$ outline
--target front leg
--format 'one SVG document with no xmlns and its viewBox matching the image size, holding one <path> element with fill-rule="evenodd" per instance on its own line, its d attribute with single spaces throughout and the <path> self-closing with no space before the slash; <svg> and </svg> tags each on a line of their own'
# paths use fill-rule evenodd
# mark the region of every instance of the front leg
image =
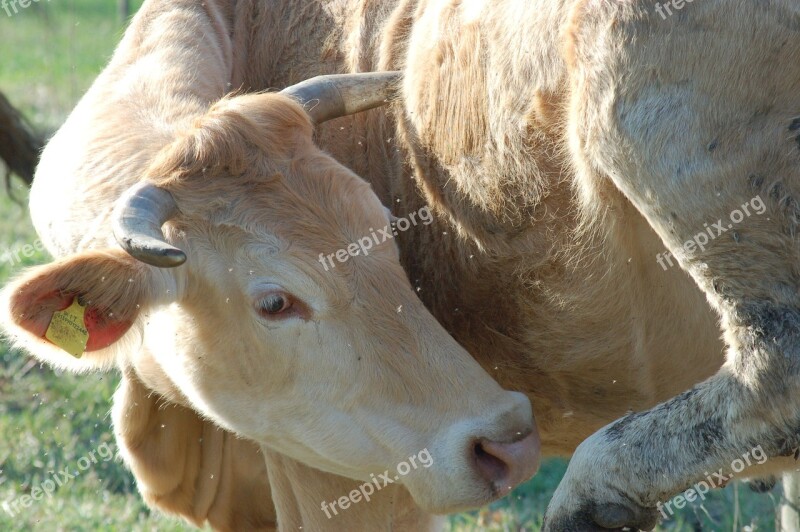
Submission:
<svg viewBox="0 0 800 532">
<path fill-rule="evenodd" d="M 800 315 L 800 149 L 800 33 L 789 21 L 797 20 L 800 10 L 795 2 L 778 0 L 772 3 L 711 1 L 689 4 L 673 17 L 661 18 L 646 1 L 583 0 L 576 5 L 568 39 L 571 90 L 569 136 L 587 218 L 599 212 L 598 206 L 619 191 L 641 212 L 663 240 L 670 255 L 660 255 L 664 267 L 682 267 L 694 278 L 720 316 L 727 347 L 727 361 L 719 373 L 691 390 L 648 411 L 629 415 L 596 433 L 579 447 L 548 508 L 545 530 L 652 529 L 671 496 L 701 482 L 727 477 L 754 448 L 769 458 L 793 454 L 800 444 Z M 681 334 L 680 319 L 664 308 L 664 318 L 675 322 L 675 334 Z M 605 223 L 613 224 L 613 213 L 600 213 Z M 675 364 L 692 363 L 681 359 L 681 353 L 675 353 Z"/>
<path fill-rule="evenodd" d="M 639 530 L 651 530 L 659 520 L 669 518 L 678 511 L 674 496 L 681 495 L 688 501 L 703 500 L 711 490 L 723 487 L 732 480 L 768 473 L 795 466 L 793 457 L 794 449 L 800 443 L 790 427 L 784 431 L 780 422 L 763 419 L 762 423 L 739 403 L 741 409 L 720 401 L 725 397 L 746 397 L 759 404 L 743 387 L 736 387 L 734 379 L 726 381 L 718 375 L 689 391 L 646 412 L 630 414 L 595 433 L 578 447 L 563 478 L 548 507 L 545 531 L 614 530 L 629 527 Z"/>
</svg>

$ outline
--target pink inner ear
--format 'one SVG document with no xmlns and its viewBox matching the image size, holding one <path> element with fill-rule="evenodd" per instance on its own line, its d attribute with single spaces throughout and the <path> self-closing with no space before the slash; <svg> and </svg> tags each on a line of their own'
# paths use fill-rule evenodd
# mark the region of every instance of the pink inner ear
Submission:
<svg viewBox="0 0 800 532">
<path fill-rule="evenodd" d="M 133 321 L 122 321 L 116 320 L 111 316 L 105 315 L 101 315 L 96 308 L 89 307 L 85 310 L 84 323 L 89 333 L 89 337 L 86 348 L 86 352 L 99 350 L 111 345 L 120 339 L 132 325 Z"/>
<path fill-rule="evenodd" d="M 115 320 L 113 316 L 100 314 L 99 309 L 92 307 L 88 307 L 85 312 L 84 319 L 84 324 L 89 333 L 86 349 L 87 352 L 99 350 L 108 347 L 120 339 L 132 325 L 132 321 Z M 47 301 L 53 308 L 53 312 L 63 310 L 70 306 L 73 300 L 74 296 L 60 296 L 56 291 L 40 299 L 40 301 Z M 39 325 L 34 333 L 44 339 L 49 322 Z"/>
</svg>

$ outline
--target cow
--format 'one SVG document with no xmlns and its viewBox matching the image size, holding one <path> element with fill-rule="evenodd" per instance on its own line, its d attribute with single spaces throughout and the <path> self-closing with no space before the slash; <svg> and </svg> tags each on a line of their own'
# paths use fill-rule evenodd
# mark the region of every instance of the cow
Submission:
<svg viewBox="0 0 800 532">
<path fill-rule="evenodd" d="M 416 529 L 438 513 L 485 504 L 534 474 L 538 460 L 538 441 L 528 399 L 522 393 L 505 391 L 444 331 L 416 296 L 403 271 L 393 242 L 377 239 L 363 255 L 326 272 L 318 261 L 318 250 L 346 248 L 378 227 L 391 232 L 390 217 L 369 185 L 313 144 L 314 124 L 385 103 L 398 74 L 324 77 L 274 93 L 228 95 L 220 77 L 225 63 L 205 62 L 201 71 L 183 54 L 214 55 L 202 40 L 215 30 L 196 17 L 206 9 L 199 4 L 167 13 L 171 25 L 199 35 L 192 48 L 164 45 L 174 38 L 157 30 L 151 42 L 130 31 L 126 39 L 138 41 L 133 54 L 120 53 L 46 148 L 31 196 L 31 210 L 37 229 L 56 261 L 27 271 L 4 290 L 5 323 L 15 343 L 54 366 L 79 371 L 117 366 L 125 375 L 114 405 L 117 438 L 148 502 L 180 512 L 191 506 L 197 523 L 207 520 L 217 528 L 242 529 L 272 527 L 275 522 L 264 457 L 257 466 L 260 448 L 334 475 L 364 480 L 363 497 L 386 487 L 398 462 L 417 458 L 414 472 L 403 477 L 403 487 L 426 512 L 409 518 Z M 140 84 L 130 78 L 122 85 L 101 81 L 124 78 L 149 64 L 153 69 Z M 91 134 L 75 145 L 75 128 Z"/>
<path fill-rule="evenodd" d="M 796 406 L 798 330 L 797 222 L 799 73 L 794 72 L 800 50 L 796 5 L 789 1 L 710 0 L 667 9 L 648 0 L 381 0 L 206 0 L 149 0 L 134 19 L 110 64 L 45 152 L 30 201 L 35 224 L 55 254 L 73 252 L 85 229 L 95 190 L 72 191 L 73 175 L 98 184 L 120 179 L 132 184 L 145 169 L 130 160 L 157 153 L 165 140 L 157 135 L 180 120 L 186 94 L 209 106 L 232 89 L 248 94 L 287 86 L 314 76 L 341 73 L 403 71 L 397 97 L 388 107 L 320 124 L 316 141 L 340 163 L 370 183 L 377 197 L 398 216 L 429 205 L 436 218 L 429 227 L 401 234 L 397 239 L 404 274 L 431 313 L 502 388 L 525 393 L 532 405 L 542 454 L 574 456 L 547 510 L 545 530 L 652 529 L 661 502 L 759 446 L 771 460 L 745 472 L 763 474 L 787 468 L 799 444 Z M 344 492 L 349 472 L 270 444 L 261 449 L 234 436 L 240 432 L 175 390 L 176 368 L 151 374 L 129 363 L 113 411 L 118 438 L 149 502 L 200 523 L 207 519 L 217 528 L 237 528 L 245 517 L 265 512 L 280 528 L 389 528 L 426 519 L 415 507 L 421 501 L 410 484 L 327 520 L 318 504 Z M 214 466 L 240 481 L 208 487 L 203 451 L 215 455 Z M 155 427 L 167 415 L 193 427 L 189 437 L 159 434 Z M 195 435 L 216 434 L 193 448 L 182 468 L 160 459 L 161 453 L 183 453 Z M 233 511 L 233 490 L 243 487 L 275 505 L 243 503 Z M 483 391 L 456 371 L 451 379 L 484 399 Z M 166 242 L 180 242 L 180 228 L 167 225 Z M 373 400 L 392 405 L 393 394 L 376 394 Z M 235 454 L 220 441 L 250 449 Z M 451 502 L 466 488 L 451 484 Z M 424 417 L 430 422 L 441 413 L 432 406 Z M 87 197 L 80 207 L 63 199 Z M 341 423 L 342 431 L 357 430 L 358 424 Z M 747 218 L 731 217 L 748 205 Z M 23 290 L 25 279 L 8 290 Z M 354 257 L 348 267 L 368 258 Z"/>
</svg>

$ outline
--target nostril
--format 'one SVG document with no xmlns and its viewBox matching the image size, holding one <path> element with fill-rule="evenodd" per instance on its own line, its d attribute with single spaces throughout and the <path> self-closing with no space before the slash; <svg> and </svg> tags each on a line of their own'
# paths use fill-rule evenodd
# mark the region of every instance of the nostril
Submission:
<svg viewBox="0 0 800 532">
<path fill-rule="evenodd" d="M 503 496 L 520 483 L 532 477 L 538 468 L 539 455 L 540 449 L 538 434 L 534 429 L 522 438 L 510 443 L 498 442 L 483 438 L 474 442 L 472 446 L 472 453 L 476 469 L 479 475 L 491 485 L 495 496 Z"/>
<path fill-rule="evenodd" d="M 473 451 L 477 468 L 482 477 L 494 484 L 496 484 L 507 478 L 509 470 L 508 466 L 504 461 L 487 450 L 483 442 L 478 442 L 473 446 Z"/>
</svg>

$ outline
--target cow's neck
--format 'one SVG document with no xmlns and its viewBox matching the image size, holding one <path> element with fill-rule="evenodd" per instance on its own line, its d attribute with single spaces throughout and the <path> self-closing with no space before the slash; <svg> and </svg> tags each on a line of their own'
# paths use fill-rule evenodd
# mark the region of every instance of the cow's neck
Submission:
<svg viewBox="0 0 800 532">
<path fill-rule="evenodd" d="M 664 272 L 655 260 L 663 245 L 638 213 L 607 181 L 576 186 L 575 165 L 560 129 L 567 96 L 565 66 L 554 30 L 538 35 L 525 50 L 518 35 L 507 32 L 522 20 L 548 29 L 564 24 L 567 3 L 545 11 L 526 1 L 513 8 L 531 11 L 530 16 L 514 11 L 514 25 L 503 21 L 503 10 L 491 9 L 481 26 L 454 27 L 453 33 L 422 31 L 416 36 L 439 34 L 437 46 L 414 46 L 418 53 L 408 54 L 408 22 L 421 13 L 413 27 L 421 28 L 429 8 L 420 12 L 412 1 L 398 3 L 394 11 L 385 7 L 394 1 L 364 3 L 354 0 L 359 8 L 329 3 L 313 24 L 284 25 L 262 33 L 269 42 L 249 45 L 250 89 L 280 87 L 321 72 L 318 57 L 327 56 L 331 70 L 404 70 L 421 92 L 409 95 L 394 109 L 401 120 L 395 125 L 380 111 L 337 120 L 322 126 L 318 141 L 336 157 L 372 183 L 379 196 L 400 217 L 430 204 L 439 216 L 434 224 L 404 232 L 399 239 L 405 266 L 422 299 L 445 326 L 503 386 L 524 391 L 532 398 L 545 452 L 570 452 L 586 435 L 630 410 L 641 410 L 686 388 L 716 371 L 722 361 L 717 325 L 701 294 L 677 266 Z M 513 61 L 498 61 L 486 69 L 484 59 L 492 47 L 519 52 Z M 458 50 L 458 64 L 440 64 L 437 50 Z M 493 16 L 506 30 L 486 34 Z M 320 41 L 318 24 L 328 24 L 329 39 Z M 353 41 L 349 33 L 363 36 L 363 31 L 374 32 L 372 38 Z M 305 42 L 303 50 L 291 49 L 291 40 Z M 303 40 L 301 30 L 318 36 Z M 314 58 L 307 66 L 299 56 Z M 534 27 L 520 32 L 537 35 Z M 478 39 L 469 32 L 484 31 Z"/>
<path fill-rule="evenodd" d="M 691 280 L 678 267 L 665 271 L 656 263 L 656 254 L 664 249 L 657 237 L 624 197 L 601 186 L 584 192 L 595 208 L 583 211 L 570 181 L 553 182 L 525 225 L 493 229 L 492 239 L 502 244 L 495 246 L 468 236 L 469 231 L 459 231 L 458 218 L 467 214 L 478 227 L 488 215 L 475 203 L 461 202 L 458 213 L 436 201 L 436 197 L 417 190 L 416 179 L 423 182 L 422 190 L 447 180 L 447 173 L 436 167 L 419 165 L 411 180 L 401 174 L 394 177 L 404 191 L 391 197 L 396 215 L 414 212 L 426 204 L 434 204 L 440 215 L 434 224 L 403 233 L 401 241 L 403 259 L 411 281 L 436 317 L 504 387 L 524 391 L 531 397 L 546 452 L 568 452 L 593 431 L 629 410 L 642 410 L 685 389 L 713 373 L 722 361 L 715 319 Z M 509 198 L 520 197 L 510 190 Z"/>
<path fill-rule="evenodd" d="M 403 259 L 412 282 L 434 314 L 504 387 L 525 391 L 531 397 L 546 452 L 569 452 L 593 431 L 630 410 L 642 410 L 685 389 L 715 372 L 723 361 L 716 320 L 698 289 L 677 266 L 664 272 L 655 259 L 664 246 L 637 211 L 608 181 L 580 182 L 561 126 L 568 101 L 567 74 L 556 32 L 530 29 L 528 35 L 540 35 L 524 49 L 499 8 L 485 14 L 497 18 L 498 31 L 491 32 L 492 20 L 440 22 L 457 11 L 418 15 L 411 37 L 392 24 L 403 26 L 403 16 L 394 16 L 384 33 L 382 68 L 403 68 L 416 92 L 405 92 L 397 130 L 385 130 L 380 118 L 373 117 L 364 128 L 373 147 L 379 139 L 390 144 L 386 162 L 379 170 L 368 164 L 365 170 L 399 216 L 430 204 L 439 215 L 436 224 L 402 234 Z M 565 23 L 567 7 L 543 11 L 527 2 L 515 7 L 532 11 L 529 17 L 517 12 L 513 18 L 549 28 Z M 487 60 L 518 52 L 513 61 Z M 438 34 L 439 43 L 418 42 Z M 440 23 L 453 31 L 425 28 Z M 391 175 L 389 184 L 382 183 L 381 175 Z"/>
</svg>

